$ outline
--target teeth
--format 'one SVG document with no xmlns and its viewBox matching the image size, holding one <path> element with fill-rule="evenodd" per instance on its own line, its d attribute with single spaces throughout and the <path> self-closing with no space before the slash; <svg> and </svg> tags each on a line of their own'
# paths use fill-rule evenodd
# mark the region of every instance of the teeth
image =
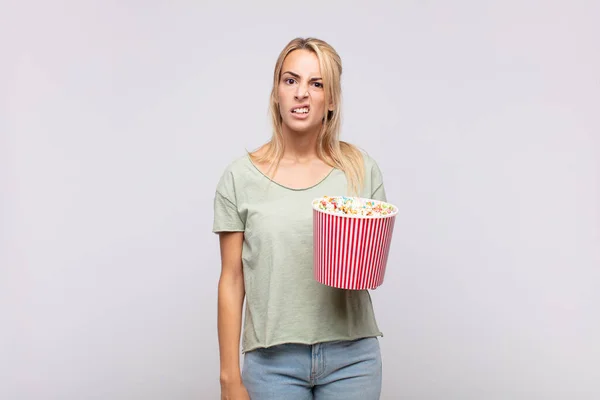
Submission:
<svg viewBox="0 0 600 400">
<path fill-rule="evenodd" d="M 308 113 L 308 108 L 297 108 L 299 109 L 294 109 L 293 112 L 296 113 Z"/>
</svg>

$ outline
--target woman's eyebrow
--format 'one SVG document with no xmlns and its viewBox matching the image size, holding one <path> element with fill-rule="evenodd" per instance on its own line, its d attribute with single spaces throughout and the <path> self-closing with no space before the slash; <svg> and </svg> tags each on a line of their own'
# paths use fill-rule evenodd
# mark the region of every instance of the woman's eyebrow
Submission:
<svg viewBox="0 0 600 400">
<path fill-rule="evenodd" d="M 293 72 L 289 71 L 286 71 L 282 74 L 287 74 L 291 75 L 296 78 L 299 79 L 300 77 L 301 76 Z"/>
<path fill-rule="evenodd" d="M 300 75 L 297 74 L 293 72 L 289 71 L 285 71 L 282 75 L 287 74 L 291 75 L 297 79 L 300 79 Z M 314 77 L 309 80 L 309 81 L 313 81 L 322 80 L 322 78 L 320 77 Z"/>
</svg>

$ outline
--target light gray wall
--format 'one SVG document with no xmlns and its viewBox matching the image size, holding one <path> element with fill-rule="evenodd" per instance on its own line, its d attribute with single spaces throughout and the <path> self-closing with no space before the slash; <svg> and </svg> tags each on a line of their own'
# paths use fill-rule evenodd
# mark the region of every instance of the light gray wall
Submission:
<svg viewBox="0 0 600 400">
<path fill-rule="evenodd" d="M 269 138 L 267 104 L 273 66 L 279 50 L 294 36 L 316 36 L 331 42 L 344 58 L 345 139 L 366 148 L 379 162 L 385 174 L 389 200 L 401 207 L 385 284 L 373 293 L 383 337 L 384 377 L 383 399 L 447 400 L 534 399 L 600 399 L 600 122 L 600 54 L 599 3 L 590 1 L 435 1 L 371 3 L 327 2 L 254 2 L 222 3 L 137 1 L 47 1 L 3 2 L 0 17 L 3 49 L 0 64 L 2 205 L 0 291 L 0 398 L 12 400 L 172 400 L 217 399 L 219 394 L 216 307 L 219 260 L 217 237 L 211 233 L 213 190 L 226 163 Z"/>
</svg>

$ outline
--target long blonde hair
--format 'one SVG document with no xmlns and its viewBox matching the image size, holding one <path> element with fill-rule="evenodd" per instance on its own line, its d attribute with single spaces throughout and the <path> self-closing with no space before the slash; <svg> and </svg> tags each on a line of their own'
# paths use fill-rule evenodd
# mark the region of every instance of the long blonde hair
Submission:
<svg viewBox="0 0 600 400">
<path fill-rule="evenodd" d="M 326 105 L 333 104 L 335 110 L 331 111 L 326 107 L 322 126 L 317 139 L 317 156 L 332 167 L 342 170 L 345 174 L 350 186 L 349 190 L 358 196 L 363 187 L 364 163 L 360 148 L 339 139 L 341 124 L 341 81 L 342 67 L 341 58 L 332 46 L 322 40 L 312 37 L 307 38 L 296 38 L 289 42 L 281 52 L 277 60 L 274 71 L 272 91 L 270 97 L 270 111 L 273 129 L 272 139 L 264 145 L 266 149 L 261 156 L 250 155 L 257 162 L 271 164 L 269 169 L 274 168 L 273 177 L 284 154 L 284 141 L 282 129 L 282 121 L 278 101 L 278 89 L 281 77 L 281 72 L 285 58 L 293 51 L 302 49 L 312 51 L 318 58 L 324 86 Z"/>
</svg>

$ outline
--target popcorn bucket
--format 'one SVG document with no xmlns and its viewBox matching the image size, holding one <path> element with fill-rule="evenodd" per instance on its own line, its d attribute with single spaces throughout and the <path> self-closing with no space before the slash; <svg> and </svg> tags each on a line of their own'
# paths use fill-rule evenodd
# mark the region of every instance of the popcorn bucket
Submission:
<svg viewBox="0 0 600 400">
<path fill-rule="evenodd" d="M 388 203 L 375 200 L 355 197 L 326 197 L 313 200 L 314 275 L 316 280 L 325 285 L 338 288 L 355 290 L 374 289 L 383 283 L 396 216 L 398 212 L 398 208 Z"/>
</svg>

